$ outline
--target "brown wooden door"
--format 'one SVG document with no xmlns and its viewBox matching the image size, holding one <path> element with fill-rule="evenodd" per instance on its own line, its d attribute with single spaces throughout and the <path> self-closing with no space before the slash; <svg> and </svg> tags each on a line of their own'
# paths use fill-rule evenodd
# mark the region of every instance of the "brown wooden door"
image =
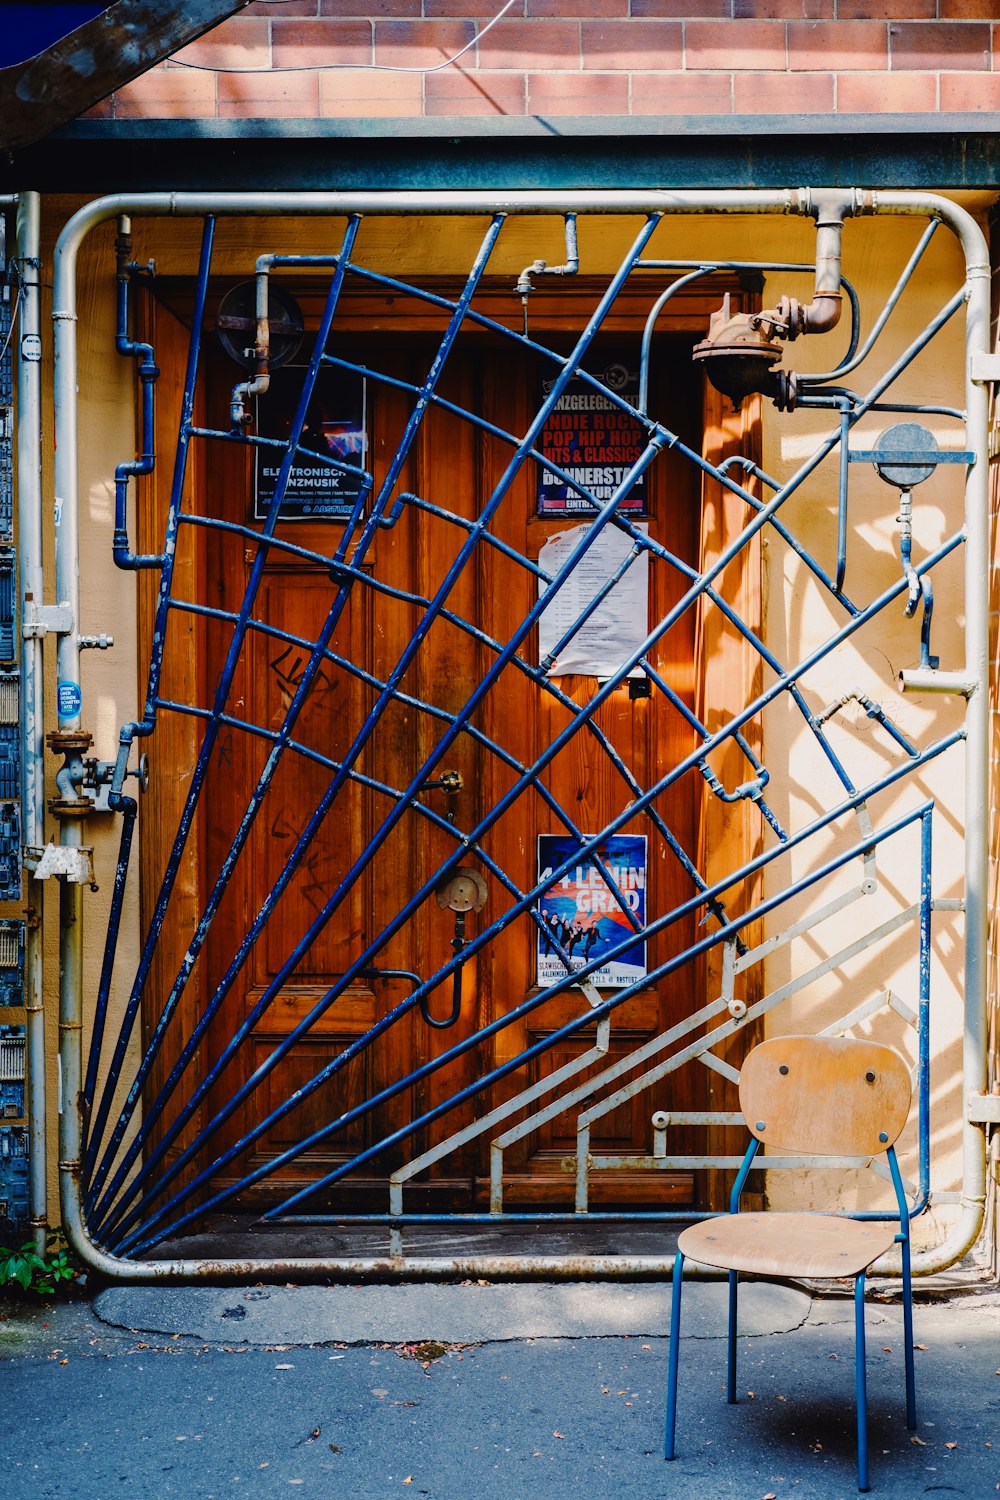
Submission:
<svg viewBox="0 0 1000 1500">
<path fill-rule="evenodd" d="M 219 908 L 195 985 L 202 996 L 216 992 L 255 914 L 271 899 L 273 914 L 234 980 L 210 1030 L 202 1071 L 242 1026 L 247 1035 L 199 1118 L 229 1111 L 203 1160 L 234 1144 L 407 997 L 410 980 L 360 974 L 234 1111 L 229 1102 L 456 848 L 449 830 L 409 809 L 400 817 L 261 1017 L 247 1019 L 333 891 L 397 809 L 398 797 L 441 740 L 445 715 L 459 712 L 537 595 L 537 580 L 495 548 L 481 544 L 451 591 L 447 609 L 484 638 L 441 616 L 432 625 L 406 674 L 283 894 L 273 897 L 284 863 L 393 669 L 437 588 L 468 534 L 452 517 L 474 520 L 509 460 L 510 446 L 439 406 L 430 409 L 396 488 L 421 495 L 435 510 L 405 504 L 394 527 L 378 531 L 362 565 L 378 588 L 356 583 L 329 643 L 331 654 L 315 677 L 292 738 L 326 759 L 286 750 Z M 451 1030 L 432 1030 L 413 1009 L 252 1144 L 222 1175 L 232 1181 L 385 1090 L 391 1097 L 265 1178 L 257 1192 L 312 1181 L 456 1096 L 581 1013 L 578 991 L 552 998 L 417 1081 L 397 1082 L 537 994 L 535 928 L 523 917 L 503 928 L 462 971 L 461 1017 Z M 337 589 L 323 560 L 270 550 L 228 702 L 233 717 L 277 733 Z M 570 709 L 510 664 L 485 696 L 472 724 L 435 763 L 432 778 L 455 771 L 463 783 L 456 797 L 428 788 L 417 800 L 466 831 L 495 809 L 522 765 L 532 762 L 568 721 Z M 591 1024 L 357 1168 L 326 1201 L 340 1206 L 384 1207 L 387 1174 L 593 1047 Z M 272 742 L 234 727 L 223 730 L 209 768 L 194 864 L 203 900 L 230 852 Z M 214 621 L 189 623 L 188 661 L 197 663 L 199 701 L 208 707 L 257 552 L 247 534 L 212 531 L 194 549 Z M 524 432 L 537 400 L 538 367 L 485 340 L 450 359 L 441 394 L 509 432 Z M 627 685 L 615 691 L 594 718 L 643 788 L 693 748 L 692 730 L 661 694 L 633 698 Z M 634 796 L 589 733 L 579 731 L 545 771 L 545 785 L 583 834 L 594 834 Z M 534 1128 L 506 1154 L 506 1204 L 572 1205 L 575 1111 Z M 627 1159 L 649 1153 L 653 1110 L 705 1108 L 704 1070 L 694 1064 L 602 1119 L 591 1138 L 591 1151 Z M 629 998 L 615 1013 L 609 1054 L 588 1076 L 623 1057 L 694 1010 L 705 977 L 691 964 Z M 698 562 L 701 495 L 696 468 L 668 452 L 652 468 L 648 507 L 650 532 L 691 565 Z M 520 892 L 537 879 L 537 835 L 566 831 L 543 797 L 530 789 L 487 831 L 482 847 Z M 449 958 L 456 920 L 431 898 L 379 948 L 371 967 L 427 976 Z M 201 511 L 254 530 L 251 467 L 245 448 L 206 444 L 195 482 Z M 407 1202 L 438 1207 L 483 1204 L 488 1196 L 489 1135 L 459 1145 L 417 1181 Z M 692 1201 L 692 1177 L 638 1166 L 591 1176 L 591 1203 L 656 1206 Z M 688 442 L 700 442 L 701 394 L 689 374 L 689 337 L 660 341 L 655 394 Z M 527 463 L 502 504 L 493 529 L 498 540 L 529 559 L 565 521 L 537 518 L 535 466 Z M 377 487 L 401 438 L 413 402 L 406 393 L 370 383 L 368 426 Z M 652 917 L 672 909 L 693 892 L 689 878 L 646 820 L 622 829 L 649 835 L 647 909 Z M 695 702 L 696 615 L 691 611 L 655 648 L 656 670 L 690 703 Z M 702 781 L 693 773 L 658 799 L 656 810 L 686 850 L 698 850 Z M 280 522 L 278 534 L 306 553 L 333 554 L 340 522 Z M 428 367 L 429 347 L 413 337 L 381 348 L 380 366 L 412 380 Z M 686 587 L 683 573 L 658 563 L 650 569 L 650 619 L 660 618 Z M 210 423 L 221 424 L 235 370 L 220 354 L 211 361 L 206 388 Z M 650 970 L 694 941 L 694 919 L 673 925 L 649 944 Z M 470 936 L 509 909 L 516 898 L 489 872 L 487 907 L 467 925 Z M 593 677 L 562 677 L 557 683 L 569 704 L 584 705 L 598 688 Z M 433 1015 L 448 1013 L 452 989 L 447 982 L 428 1000 Z M 536 662 L 538 644 L 530 637 L 521 655 Z M 297 645 L 273 636 L 273 629 L 300 637 Z"/>
</svg>

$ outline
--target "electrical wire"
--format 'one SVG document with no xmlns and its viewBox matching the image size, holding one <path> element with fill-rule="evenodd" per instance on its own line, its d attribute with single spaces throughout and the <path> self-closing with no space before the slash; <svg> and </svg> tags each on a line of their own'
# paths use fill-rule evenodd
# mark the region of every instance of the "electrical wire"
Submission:
<svg viewBox="0 0 1000 1500">
<path fill-rule="evenodd" d="M 507 0 L 500 11 L 464 46 L 452 56 L 438 64 L 428 67 L 414 67 L 375 63 L 362 63 L 310 64 L 260 68 L 218 67 L 185 61 L 175 58 L 169 60 L 175 66 L 218 74 L 271 74 L 301 71 L 319 72 L 324 71 L 387 71 L 397 73 L 430 74 L 452 66 L 487 34 L 519 0 Z"/>
</svg>

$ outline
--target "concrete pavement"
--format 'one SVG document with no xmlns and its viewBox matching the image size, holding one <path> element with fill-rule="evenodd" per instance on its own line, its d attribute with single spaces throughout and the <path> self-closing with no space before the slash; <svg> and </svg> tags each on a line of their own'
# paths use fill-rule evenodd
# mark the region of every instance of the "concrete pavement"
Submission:
<svg viewBox="0 0 1000 1500">
<path fill-rule="evenodd" d="M 73 1496 L 75 1500 L 146 1500 L 156 1496 L 211 1500 L 251 1488 L 255 1496 L 321 1495 L 363 1500 L 420 1494 L 438 1500 L 552 1500 L 618 1497 L 844 1500 L 855 1492 L 851 1304 L 787 1288 L 748 1284 L 741 1300 L 739 1404 L 725 1405 L 724 1289 L 704 1282 L 686 1286 L 677 1462 L 666 1466 L 661 1455 L 669 1289 L 661 1284 L 580 1283 L 567 1285 L 172 1288 L 108 1288 L 92 1299 L 30 1312 L 8 1308 L 0 1326 L 0 1397 L 3 1403 L 3 1500 Z M 901 1500 L 934 1492 L 983 1500 L 1000 1492 L 1000 1296 L 981 1288 L 962 1295 L 920 1292 L 916 1309 L 918 1428 L 914 1441 L 904 1428 L 900 1308 L 875 1296 L 868 1310 L 872 1493 Z"/>
</svg>

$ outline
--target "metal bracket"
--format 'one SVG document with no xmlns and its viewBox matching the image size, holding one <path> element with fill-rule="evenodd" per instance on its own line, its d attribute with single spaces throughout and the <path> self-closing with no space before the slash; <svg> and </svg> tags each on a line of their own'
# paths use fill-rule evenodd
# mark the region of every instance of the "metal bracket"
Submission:
<svg viewBox="0 0 1000 1500">
<path fill-rule="evenodd" d="M 24 864 L 36 880 L 48 879 L 54 876 L 64 877 L 71 883 L 94 885 L 93 850 L 91 846 L 78 846 L 49 843 L 43 847 L 27 846 L 24 852 Z"/>
<path fill-rule="evenodd" d="M 967 1097 L 967 1119 L 970 1123 L 988 1125 L 1000 1125 L 1000 1094 L 992 1094 L 970 1093 Z"/>
<path fill-rule="evenodd" d="M 74 627 L 74 622 L 72 608 L 68 602 L 51 605 L 40 605 L 29 599 L 26 603 L 22 632 L 24 639 L 41 639 L 50 633 L 61 635 L 70 634 Z"/>
<path fill-rule="evenodd" d="M 974 383 L 987 384 L 1000 382 L 1000 354 L 989 353 L 982 351 L 977 351 L 971 355 L 969 367 L 970 378 Z"/>
</svg>

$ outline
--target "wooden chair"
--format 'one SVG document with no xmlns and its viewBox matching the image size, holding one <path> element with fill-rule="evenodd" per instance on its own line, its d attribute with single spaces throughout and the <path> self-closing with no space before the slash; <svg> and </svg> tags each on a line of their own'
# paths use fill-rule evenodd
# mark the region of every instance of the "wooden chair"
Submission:
<svg viewBox="0 0 1000 1500">
<path fill-rule="evenodd" d="M 893 1146 L 908 1117 L 911 1098 L 910 1070 L 892 1048 L 864 1040 L 824 1037 L 793 1036 L 765 1041 L 750 1052 L 743 1063 L 739 1088 L 740 1105 L 752 1137 L 732 1191 L 729 1214 L 691 1225 L 680 1234 L 673 1272 L 665 1458 L 674 1459 L 682 1278 L 685 1257 L 729 1271 L 728 1402 L 736 1402 L 737 1280 L 741 1272 L 761 1277 L 853 1277 L 855 1305 L 858 1490 L 869 1488 L 864 1306 L 865 1275 L 871 1264 L 895 1243 L 901 1245 L 907 1428 L 916 1427 L 908 1209 Z M 740 1197 L 752 1163 L 762 1143 L 800 1155 L 873 1157 L 886 1154 L 896 1197 L 899 1223 L 812 1212 L 740 1213 Z"/>
</svg>

